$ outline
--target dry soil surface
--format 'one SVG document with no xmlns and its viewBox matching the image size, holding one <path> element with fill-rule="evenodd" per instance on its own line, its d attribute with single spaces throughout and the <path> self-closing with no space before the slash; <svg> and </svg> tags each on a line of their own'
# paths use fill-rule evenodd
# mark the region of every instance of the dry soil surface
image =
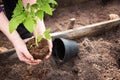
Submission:
<svg viewBox="0 0 120 80">
<path fill-rule="evenodd" d="M 55 62 L 54 58 L 52 56 L 49 60 L 45 61 L 44 61 L 40 64 L 36 66 L 31 66 L 19 61 L 18 59 L 0 61 L 0 80 L 120 80 L 120 29 L 119 25 L 113 29 L 107 32 L 102 33 L 96 36 L 80 38 L 75 40 L 78 43 L 80 51 L 76 57 L 65 64 L 61 65 Z M 75 28 L 90 24 L 99 22 L 109 20 L 109 14 L 115 14 L 120 15 L 120 1 L 118 0 L 112 0 L 105 5 L 104 5 L 98 0 L 89 0 L 88 2 L 77 5 L 67 7 L 63 8 L 57 8 L 52 17 L 46 15 L 45 22 L 47 28 L 51 28 L 51 32 L 62 31 L 67 30 L 69 25 L 70 21 L 71 18 L 75 18 L 76 20 L 74 27 Z M 8 48 L 11 48 L 11 43 L 5 38 L 3 37 L 6 37 L 1 35 L 3 35 L 1 32 L 0 39 L 0 46 L 4 46 Z M 8 43 L 5 42 L 8 41 Z"/>
</svg>

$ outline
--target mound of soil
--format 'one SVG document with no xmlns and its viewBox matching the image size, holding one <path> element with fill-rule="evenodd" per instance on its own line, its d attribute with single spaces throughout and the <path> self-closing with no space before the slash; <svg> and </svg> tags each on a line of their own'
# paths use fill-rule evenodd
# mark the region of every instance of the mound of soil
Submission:
<svg viewBox="0 0 120 80">
<path fill-rule="evenodd" d="M 62 65 L 59 64 L 55 62 L 54 58 L 51 55 L 51 58 L 45 61 L 44 61 L 40 64 L 35 66 L 31 66 L 19 61 L 20 60 L 16 59 L 0 61 L 0 80 L 120 80 L 120 26 L 118 25 L 113 29 L 107 32 L 104 32 L 96 36 L 80 38 L 75 40 L 78 43 L 80 52 L 79 53 L 77 57 L 70 61 Z M 94 23 L 109 20 L 109 14 L 116 14 L 120 16 L 120 1 L 118 0 L 112 0 L 105 5 L 101 4 L 98 0 L 89 0 L 88 2 L 73 6 L 62 8 L 58 8 L 55 12 L 53 17 L 47 16 L 45 22 L 47 27 L 51 28 L 52 32 L 67 30 L 71 18 L 75 18 L 76 20 L 74 27 L 75 28 Z M 0 42 L 0 46 L 2 44 L 4 44 Z M 7 44 L 7 46 L 12 46 L 8 44 Z M 0 40 L 1 41 L 1 37 Z"/>
</svg>

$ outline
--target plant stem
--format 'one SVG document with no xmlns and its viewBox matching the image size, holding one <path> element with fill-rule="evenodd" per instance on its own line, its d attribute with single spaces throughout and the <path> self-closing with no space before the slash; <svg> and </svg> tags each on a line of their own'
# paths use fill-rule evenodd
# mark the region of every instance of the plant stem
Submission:
<svg viewBox="0 0 120 80">
<path fill-rule="evenodd" d="M 37 36 L 38 38 L 36 27 L 34 27 L 34 31 L 35 41 L 36 46 L 38 46 Z"/>
</svg>

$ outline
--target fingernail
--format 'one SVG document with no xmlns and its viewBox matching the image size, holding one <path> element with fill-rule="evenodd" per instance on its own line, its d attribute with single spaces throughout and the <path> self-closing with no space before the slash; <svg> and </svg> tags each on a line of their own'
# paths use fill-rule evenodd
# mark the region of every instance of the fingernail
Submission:
<svg viewBox="0 0 120 80">
<path fill-rule="evenodd" d="M 51 56 L 46 56 L 46 60 L 47 59 Z"/>
</svg>

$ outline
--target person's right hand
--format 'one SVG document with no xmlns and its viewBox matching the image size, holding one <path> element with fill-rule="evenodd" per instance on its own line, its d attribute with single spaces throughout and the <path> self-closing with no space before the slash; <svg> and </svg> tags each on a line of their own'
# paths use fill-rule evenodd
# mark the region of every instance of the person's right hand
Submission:
<svg viewBox="0 0 120 80">
<path fill-rule="evenodd" d="M 18 56 L 19 60 L 31 65 L 36 65 L 40 63 L 42 61 L 38 59 L 36 60 L 35 61 L 32 55 L 31 55 L 27 49 L 25 42 L 22 40 L 17 40 L 17 43 L 14 44 L 14 46 L 16 50 L 16 52 Z"/>
<path fill-rule="evenodd" d="M 34 60 L 34 59 L 27 49 L 25 42 L 22 40 L 16 30 L 11 33 L 9 31 L 9 21 L 5 15 L 4 12 L 1 12 L 0 15 L 0 29 L 7 37 L 12 43 L 14 45 L 14 49 L 15 48 L 19 59 L 22 61 L 26 62 L 27 64 L 34 65 L 38 64 L 42 61 L 38 59 L 39 60 Z"/>
</svg>

